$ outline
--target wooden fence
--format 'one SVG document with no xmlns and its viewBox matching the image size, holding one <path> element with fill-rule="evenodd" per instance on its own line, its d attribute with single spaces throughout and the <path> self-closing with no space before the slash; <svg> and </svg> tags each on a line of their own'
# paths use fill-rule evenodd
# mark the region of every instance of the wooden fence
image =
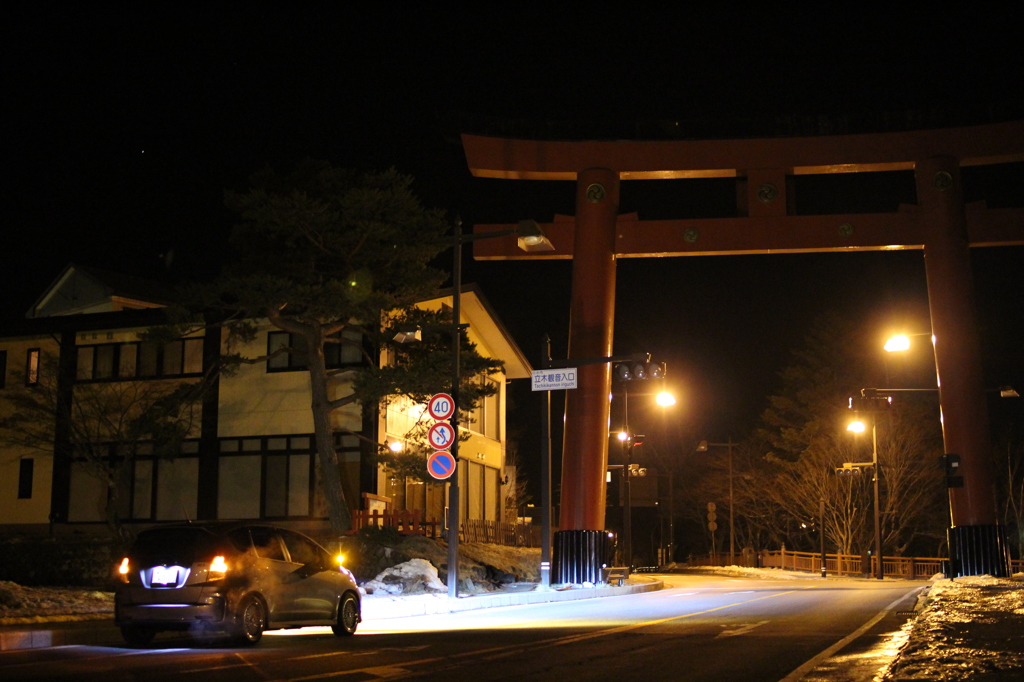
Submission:
<svg viewBox="0 0 1024 682">
<path fill-rule="evenodd" d="M 396 528 L 401 533 L 412 535 L 420 535 L 436 538 L 440 536 L 439 523 L 435 520 L 426 521 L 422 519 L 422 510 L 353 510 L 352 515 L 352 524 L 353 532 L 357 532 L 367 526 L 382 527 L 388 526 Z"/>
<path fill-rule="evenodd" d="M 459 540 L 467 542 L 480 542 L 519 547 L 540 547 L 540 528 L 529 524 L 523 524 L 474 519 L 467 519 L 462 524 Z"/>
<path fill-rule="evenodd" d="M 944 558 L 926 557 L 907 557 L 883 556 L 883 572 L 885 576 L 908 578 L 928 578 L 943 570 Z M 817 573 L 821 571 L 821 553 L 797 552 L 782 550 L 777 551 L 763 551 L 758 554 L 758 566 L 779 568 Z M 826 573 L 832 575 L 874 575 L 877 564 L 873 556 L 869 567 L 864 564 L 863 557 L 855 555 L 826 554 Z M 708 557 L 694 557 L 689 563 L 694 566 L 723 566 L 728 564 L 728 554 L 719 554 Z M 1011 560 L 1011 573 L 1024 572 L 1024 560 Z"/>
<path fill-rule="evenodd" d="M 520 547 L 540 547 L 540 528 L 527 524 L 508 523 L 486 520 L 470 519 L 463 522 L 460 529 L 460 542 L 478 542 Z M 394 527 L 398 532 L 410 535 L 421 535 L 434 538 L 442 537 L 444 533 L 436 520 L 424 521 L 420 510 L 354 510 L 353 515 L 353 534 L 365 527 Z"/>
</svg>

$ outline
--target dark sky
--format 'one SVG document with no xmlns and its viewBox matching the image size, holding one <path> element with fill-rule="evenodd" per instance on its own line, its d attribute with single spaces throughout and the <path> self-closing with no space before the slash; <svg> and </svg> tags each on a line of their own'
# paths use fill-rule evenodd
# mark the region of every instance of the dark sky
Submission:
<svg viewBox="0 0 1024 682">
<path fill-rule="evenodd" d="M 115 9 L 36 3 L 31 8 L 6 12 L 3 26 L 4 99 L 2 221 L 0 316 L 20 316 L 66 263 L 74 261 L 156 278 L 179 279 L 214 271 L 231 218 L 222 205 L 224 188 L 243 189 L 248 175 L 266 162 L 279 168 L 307 156 L 344 166 L 374 170 L 393 166 L 414 176 L 425 203 L 460 213 L 468 225 L 572 213 L 573 184 L 471 179 L 457 137 L 463 131 L 623 138 L 661 134 L 668 126 L 689 135 L 765 136 L 786 128 L 867 130 L 884 126 L 978 123 L 1024 116 L 1024 56 L 1012 16 L 957 10 L 934 16 L 895 10 L 876 16 L 728 9 L 626 14 L 623 7 L 528 10 L 488 5 L 456 17 L 439 6 L 388 5 L 372 11 L 254 4 L 200 7 L 167 4 Z M 928 325 L 921 252 L 623 260 L 619 266 L 616 352 L 650 351 L 666 361 L 686 400 L 679 408 L 711 437 L 719 440 L 747 431 L 811 319 L 831 308 L 874 325 Z M 564 354 L 568 312 L 569 263 L 466 263 L 465 280 L 479 282 L 531 360 L 537 362 L 540 334 L 551 333 L 557 354 Z M 976 253 L 983 331 L 992 381 L 1023 384 L 1022 246 Z M 733 189 L 719 181 L 626 183 L 621 208 L 651 219 L 727 214 Z M 910 174 L 800 190 L 827 210 L 890 210 L 913 197 Z M 1024 167 L 1019 164 L 966 177 L 968 197 L 1008 206 L 1024 206 Z M 528 391 L 515 393 L 521 409 L 535 411 Z"/>
</svg>

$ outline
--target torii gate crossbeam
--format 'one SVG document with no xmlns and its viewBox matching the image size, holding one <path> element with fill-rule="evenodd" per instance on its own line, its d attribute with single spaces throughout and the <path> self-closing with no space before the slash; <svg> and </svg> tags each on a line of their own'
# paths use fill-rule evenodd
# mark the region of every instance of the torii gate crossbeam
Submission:
<svg viewBox="0 0 1024 682">
<path fill-rule="evenodd" d="M 616 258 L 630 257 L 910 249 L 924 249 L 945 451 L 959 454 L 964 487 L 950 489 L 951 526 L 949 536 L 952 565 L 956 575 L 1008 575 L 1008 552 L 996 514 L 987 407 L 983 388 L 969 247 L 1024 244 L 1024 210 L 964 206 L 960 183 L 960 167 L 1024 160 L 1024 122 L 913 132 L 804 138 L 646 142 L 551 142 L 462 136 L 468 163 L 475 177 L 576 181 L 576 218 L 556 216 L 555 222 L 543 226 L 557 250 L 528 256 L 497 239 L 475 243 L 476 259 L 574 258 L 569 357 L 609 356 L 612 349 Z M 567 394 L 563 461 L 560 530 L 555 539 L 553 582 L 598 581 L 604 524 L 610 372 L 608 366 L 580 367 L 578 389 Z M 914 170 L 918 203 L 891 214 L 791 216 L 787 209 L 787 176 L 802 174 L 875 171 Z M 617 215 L 621 180 L 738 177 L 740 217 L 715 219 L 642 221 L 635 215 Z M 475 231 L 507 229 L 507 225 L 484 225 Z"/>
</svg>

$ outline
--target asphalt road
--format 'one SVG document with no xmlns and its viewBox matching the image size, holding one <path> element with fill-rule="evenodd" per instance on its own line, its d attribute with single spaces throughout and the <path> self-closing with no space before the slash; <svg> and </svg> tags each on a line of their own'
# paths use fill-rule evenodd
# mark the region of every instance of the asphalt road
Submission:
<svg viewBox="0 0 1024 682">
<path fill-rule="evenodd" d="M 74 646 L 0 653 L 0 680 L 70 679 L 78 680 L 215 681 L 421 679 L 470 680 L 615 680 L 785 680 L 792 682 L 817 666 L 817 675 L 828 668 L 827 653 L 850 653 L 851 671 L 883 632 L 899 626 L 896 612 L 910 610 L 921 583 L 859 580 L 752 580 L 690 575 L 666 575 L 666 590 L 638 595 L 505 608 L 446 615 L 364 622 L 354 638 L 335 638 L 326 627 L 267 634 L 255 648 L 236 648 L 215 640 L 197 644 L 181 635 L 162 635 L 150 649 Z M 844 672 L 832 669 L 826 677 L 843 680 Z"/>
</svg>

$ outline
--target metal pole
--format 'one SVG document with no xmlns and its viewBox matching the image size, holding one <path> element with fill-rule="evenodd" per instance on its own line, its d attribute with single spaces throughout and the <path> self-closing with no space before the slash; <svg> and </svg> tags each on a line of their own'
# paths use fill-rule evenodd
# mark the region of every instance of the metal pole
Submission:
<svg viewBox="0 0 1024 682">
<path fill-rule="evenodd" d="M 824 526 L 825 518 L 825 500 L 823 497 L 819 502 L 819 528 L 820 550 L 820 562 L 821 576 L 822 578 L 826 577 L 826 559 Z"/>
<path fill-rule="evenodd" d="M 454 435 L 454 439 L 450 450 L 456 464 L 455 469 L 450 478 L 449 493 L 448 536 L 448 567 L 447 575 L 448 597 L 455 600 L 458 596 L 458 538 L 460 521 L 459 470 L 459 409 L 461 314 L 460 308 L 461 288 L 462 229 L 461 218 L 456 218 L 454 228 L 454 242 L 452 328 L 453 366 L 451 394 L 454 407 L 450 422 Z"/>
<path fill-rule="evenodd" d="M 730 565 L 735 565 L 735 552 L 734 513 L 733 509 L 734 505 L 733 472 L 733 443 L 730 436 L 728 443 L 729 486 L 729 508 L 730 538 Z"/>
<path fill-rule="evenodd" d="M 625 464 L 623 468 L 623 474 L 625 478 L 624 533 L 623 531 L 625 561 L 626 567 L 632 568 L 631 533 L 631 491 L 630 452 L 631 448 L 628 440 L 622 442 L 625 448 L 624 453 Z"/>
<path fill-rule="evenodd" d="M 674 497 L 673 493 L 674 487 L 674 472 L 669 471 L 669 532 L 668 553 L 667 562 L 670 563 L 674 562 Z"/>
<path fill-rule="evenodd" d="M 631 458 L 631 442 L 628 424 L 628 387 L 624 387 L 624 394 L 623 432 L 628 436 L 622 441 L 624 448 L 624 461 L 623 474 L 625 478 L 625 497 L 623 531 L 625 565 L 631 569 L 632 565 L 631 532 L 631 474 L 630 470 Z"/>
<path fill-rule="evenodd" d="M 876 572 L 877 579 L 882 580 L 884 576 L 884 570 L 882 552 L 882 542 L 880 524 L 879 487 L 879 480 L 880 476 L 877 451 L 877 443 L 876 428 L 877 414 L 872 414 L 873 457 L 872 461 L 873 463 L 874 521 L 875 545 L 875 554 L 877 563 Z"/>
<path fill-rule="evenodd" d="M 542 525 L 541 536 L 540 589 L 545 590 L 550 588 L 551 581 L 550 577 L 552 548 L 551 541 L 551 425 L 550 421 L 551 403 L 551 391 L 544 391 L 545 395 L 544 409 L 542 415 L 541 472 L 541 521 Z M 542 358 L 541 367 L 545 369 L 549 368 L 551 360 L 549 335 L 545 334 L 542 343 Z"/>
</svg>

